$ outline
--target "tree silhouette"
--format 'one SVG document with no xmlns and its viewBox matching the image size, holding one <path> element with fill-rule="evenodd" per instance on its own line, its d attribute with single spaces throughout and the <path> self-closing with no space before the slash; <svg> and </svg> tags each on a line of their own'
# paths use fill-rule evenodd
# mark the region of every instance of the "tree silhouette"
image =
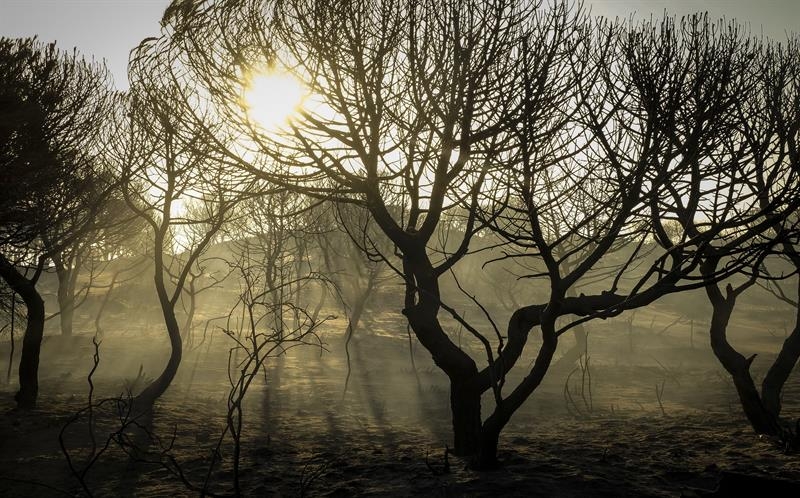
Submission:
<svg viewBox="0 0 800 498">
<path fill-rule="evenodd" d="M 276 187 L 362 209 L 394 246 L 394 253 L 382 256 L 405 283 L 403 312 L 414 334 L 449 380 L 455 454 L 471 456 L 479 469 L 496 465 L 498 439 L 503 427 L 544 380 L 562 334 L 592 319 L 611 317 L 649 304 L 667 294 L 706 287 L 753 266 L 775 242 L 770 225 L 796 205 L 787 190 L 763 206 L 753 205 L 759 187 L 746 191 L 731 189 L 752 179 L 752 173 L 735 169 L 742 157 L 724 151 L 737 126 L 736 108 L 755 84 L 747 76 L 755 45 L 736 24 L 712 23 L 704 15 L 631 25 L 590 20 L 580 9 L 561 2 L 547 7 L 540 2 L 290 2 L 255 2 L 197 6 L 172 16 L 162 41 L 169 58 L 183 63 L 185 81 L 201 81 L 207 90 L 208 106 L 223 116 L 229 127 L 206 130 L 205 141 L 241 171 Z M 519 277 L 547 290 L 546 302 L 522 305 L 512 312 L 505 329 L 458 279 L 456 270 L 466 258 L 482 257 L 519 263 Z M 304 83 L 310 94 L 302 111 L 279 130 L 266 130 L 250 120 L 241 98 L 244 79 L 259 67 L 289 72 Z M 539 330 L 543 340 L 530 367 L 516 386 L 505 386 L 509 375 L 522 356 L 532 330 Z M 442 318 L 451 319 L 471 335 L 485 354 L 477 359 L 453 340 L 455 333 Z M 469 252 L 474 237 L 490 229 L 502 240 L 494 255 Z M 482 319 L 467 321 L 451 303 L 466 297 Z M 489 392 L 495 405 L 484 420 L 481 397 Z M 714 251 L 728 262 L 718 268 L 704 263 Z M 454 282 L 457 294 L 443 293 L 443 282 Z M 187 117 L 199 124 L 201 114 Z"/>
<path fill-rule="evenodd" d="M 34 407 L 37 398 L 39 353 L 44 325 L 44 302 L 35 287 L 49 260 L 92 230 L 114 186 L 114 179 L 104 163 L 100 143 L 105 121 L 116 100 L 116 95 L 111 91 L 109 75 L 104 66 L 86 61 L 76 53 L 63 54 L 53 44 L 43 45 L 32 39 L 13 40 L 4 38 L 0 40 L 0 114 L 0 185 L 4 194 L 0 200 L 0 275 L 22 299 L 27 309 L 27 321 L 20 364 L 20 389 L 16 397 L 19 407 Z"/>
<path fill-rule="evenodd" d="M 248 184 L 226 170 L 223 163 L 204 143 L 181 107 L 192 90 L 175 85 L 169 60 L 160 56 L 158 42 L 146 39 L 132 54 L 130 65 L 131 87 L 124 116 L 120 116 L 118 139 L 116 144 L 117 158 L 124 179 L 123 194 L 128 207 L 147 225 L 150 232 L 154 267 L 154 283 L 170 344 L 170 357 L 162 373 L 136 396 L 134 402 L 139 409 L 145 409 L 164 393 L 174 379 L 182 358 L 183 344 L 176 309 L 199 259 L 216 239 L 223 226 L 231 217 L 236 203 L 250 194 Z"/>
<path fill-rule="evenodd" d="M 744 268 L 739 278 L 729 280 L 724 290 L 716 283 L 707 286 L 706 291 L 713 310 L 709 331 L 713 352 L 732 379 L 745 414 L 756 433 L 777 437 L 786 447 L 798 445 L 797 427 L 781 419 L 782 390 L 800 356 L 800 322 L 796 323 L 765 375 L 759 392 L 750 370 L 756 355 L 746 357 L 731 344 L 727 336 L 727 328 L 739 296 L 756 283 L 768 285 L 793 276 L 800 268 L 800 257 L 797 250 L 799 221 L 796 215 L 798 192 L 800 120 L 800 67 L 798 61 L 800 42 L 795 37 L 786 44 L 768 43 L 758 46 L 749 58 L 745 76 L 751 83 L 748 92 L 735 103 L 732 113 L 737 125 L 736 130 L 723 145 L 723 153 L 730 158 L 729 172 L 721 172 L 719 181 L 740 193 L 719 205 L 711 205 L 705 216 L 719 219 L 730 218 L 731 203 L 748 215 L 742 218 L 750 223 L 728 227 L 733 235 L 704 251 L 703 272 L 710 272 L 748 254 L 753 262 Z M 788 275 L 770 275 L 766 262 L 777 257 L 785 258 L 794 270 Z M 753 230 L 752 225 L 759 226 L 752 217 L 752 213 L 763 213 L 768 230 Z M 703 229 L 699 226 L 691 226 L 694 221 L 684 220 L 693 233 Z"/>
</svg>

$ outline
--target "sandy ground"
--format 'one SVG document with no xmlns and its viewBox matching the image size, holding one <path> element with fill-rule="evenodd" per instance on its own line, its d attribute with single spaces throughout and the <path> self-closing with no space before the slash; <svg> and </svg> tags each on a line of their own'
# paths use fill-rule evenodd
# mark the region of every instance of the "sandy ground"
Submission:
<svg viewBox="0 0 800 498">
<path fill-rule="evenodd" d="M 270 361 L 267 374 L 256 381 L 247 396 L 240 472 L 243 495 L 256 496 L 701 496 L 718 490 L 717 497 L 755 484 L 761 496 L 799 496 L 800 455 L 783 455 L 773 444 L 754 435 L 741 414 L 732 386 L 715 362 L 698 327 L 691 345 L 684 325 L 654 336 L 670 317 L 643 317 L 632 331 L 621 322 L 604 324 L 590 340 L 591 400 L 585 383 L 581 396 L 581 371 L 571 374 L 568 390 L 574 402 L 566 400 L 563 387 L 571 368 L 557 367 L 512 421 L 500 440 L 502 468 L 488 473 L 468 470 L 465 461 L 451 455 L 445 465 L 445 447 L 450 438 L 447 381 L 417 343 L 413 366 L 402 318 L 382 313 L 352 345 L 352 373 L 347 393 L 343 392 L 346 371 L 339 322 L 330 322 L 326 353 L 307 347 Z M 0 496 L 68 496 L 82 493 L 77 480 L 71 476 L 58 442 L 59 431 L 86 402 L 92 347 L 88 334 L 69 339 L 48 336 L 44 345 L 39 410 L 22 414 L 13 408 L 14 383 L 0 388 Z M 160 439 L 162 448 L 134 430 L 130 433 L 141 447 L 137 457 L 157 460 L 163 446 L 193 484 L 201 485 L 208 474 L 212 492 L 230 493 L 232 449 L 228 441 L 221 446 L 221 462 L 208 472 L 210 457 L 224 425 L 227 391 L 227 341 L 218 335 L 186 353 L 178 379 L 143 425 Z M 159 463 L 143 463 L 112 446 L 85 475 L 95 496 L 197 496 Z M 131 328 L 127 332 L 107 335 L 101 346 L 101 362 L 95 377 L 95 399 L 119 395 L 141 366 L 146 376 L 154 377 L 165 358 L 158 332 Z M 80 468 L 91 445 L 86 419 L 82 418 L 65 432 L 67 446 Z M 119 425 L 109 410 L 97 412 L 96 441 L 100 447 Z M 786 388 L 785 413 L 800 415 L 800 380 L 795 373 Z M 762 353 L 755 366 L 762 369 L 781 337 L 771 334 L 747 346 Z M 7 356 L 8 343 L 2 344 L 0 355 Z M 487 413 L 492 400 L 486 397 L 483 410 Z"/>
</svg>

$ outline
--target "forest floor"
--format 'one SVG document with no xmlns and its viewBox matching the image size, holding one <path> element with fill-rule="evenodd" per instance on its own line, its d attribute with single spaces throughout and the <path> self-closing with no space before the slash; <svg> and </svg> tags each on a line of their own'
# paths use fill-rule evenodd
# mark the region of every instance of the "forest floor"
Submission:
<svg viewBox="0 0 800 498">
<path fill-rule="evenodd" d="M 345 394 L 347 367 L 340 334 L 325 336 L 328 352 L 312 347 L 296 348 L 282 358 L 269 360 L 268 372 L 254 383 L 245 399 L 240 478 L 243 496 L 679 496 L 727 495 L 729 485 L 741 492 L 755 483 L 761 496 L 794 496 L 800 481 L 800 455 L 785 455 L 772 443 L 753 434 L 743 416 L 731 384 L 697 331 L 691 344 L 684 327 L 654 334 L 668 318 L 646 319 L 631 341 L 620 322 L 591 336 L 589 374 L 558 365 L 511 422 L 500 440 L 500 469 L 487 472 L 470 471 L 464 460 L 450 455 L 445 464 L 445 448 L 449 440 L 448 383 L 421 347 L 407 339 L 403 318 L 383 312 L 350 344 L 352 374 Z M 226 337 L 216 335 L 187 351 L 178 378 L 147 419 L 138 420 L 153 437 L 131 427 L 127 434 L 136 449 L 127 455 L 113 442 L 84 476 L 88 487 L 95 496 L 197 496 L 174 472 L 178 467 L 191 484 L 199 487 L 208 479 L 210 492 L 224 494 L 232 491 L 232 446 L 227 438 L 220 447 L 220 462 L 208 471 L 212 453 L 224 428 L 228 393 Z M 62 496 L 83 494 L 77 479 L 71 473 L 59 444 L 59 432 L 86 403 L 93 348 L 89 334 L 66 338 L 48 335 L 43 346 L 39 409 L 22 413 L 13 408 L 14 383 L 0 387 L 0 496 Z M 100 364 L 94 376 L 94 400 L 117 396 L 137 377 L 140 365 L 145 377 L 154 377 L 165 360 L 163 339 L 154 333 L 133 329 L 105 337 L 100 347 Z M 64 431 L 65 445 L 77 469 L 83 468 L 92 444 L 86 417 L 81 417 Z M 120 424 L 108 408 L 96 409 L 95 445 L 100 449 Z M 800 378 L 795 374 L 786 386 L 785 413 L 800 415 Z M 748 349 L 760 353 L 756 368 L 763 368 L 780 339 L 772 334 L 762 343 L 750 342 Z M 342 320 L 329 323 L 330 330 L 343 330 Z M 8 356 L 8 342 L 0 344 L 0 355 Z M 492 400 L 484 398 L 484 416 L 490 411 Z"/>
</svg>

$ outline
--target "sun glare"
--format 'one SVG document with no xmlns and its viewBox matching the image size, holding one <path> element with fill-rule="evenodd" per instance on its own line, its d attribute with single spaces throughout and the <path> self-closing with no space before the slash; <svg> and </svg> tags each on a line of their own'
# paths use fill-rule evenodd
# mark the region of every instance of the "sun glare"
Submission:
<svg viewBox="0 0 800 498">
<path fill-rule="evenodd" d="M 292 115 L 296 113 L 302 104 L 306 94 L 302 85 L 295 77 L 286 73 L 270 72 L 266 73 L 258 73 L 251 78 L 246 88 L 244 99 L 249 119 L 264 129 L 275 129 L 286 123 Z"/>
</svg>

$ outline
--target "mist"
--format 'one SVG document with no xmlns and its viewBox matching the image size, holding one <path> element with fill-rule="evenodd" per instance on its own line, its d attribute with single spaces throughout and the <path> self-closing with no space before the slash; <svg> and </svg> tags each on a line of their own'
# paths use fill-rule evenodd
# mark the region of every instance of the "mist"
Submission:
<svg viewBox="0 0 800 498">
<path fill-rule="evenodd" d="M 800 41 L 794 33 L 765 37 L 740 20 L 717 18 L 714 12 L 645 18 L 607 18 L 577 2 L 281 2 L 249 0 L 241 2 L 172 2 L 162 14 L 159 33 L 130 48 L 126 86 L 115 85 L 112 68 L 92 57 L 32 38 L 0 38 L 0 446 L 0 490 L 4 496 L 621 496 L 729 496 L 744 492 L 788 497 L 800 489 L 800 378 L 795 368 L 800 354 L 800 217 Z"/>
</svg>

